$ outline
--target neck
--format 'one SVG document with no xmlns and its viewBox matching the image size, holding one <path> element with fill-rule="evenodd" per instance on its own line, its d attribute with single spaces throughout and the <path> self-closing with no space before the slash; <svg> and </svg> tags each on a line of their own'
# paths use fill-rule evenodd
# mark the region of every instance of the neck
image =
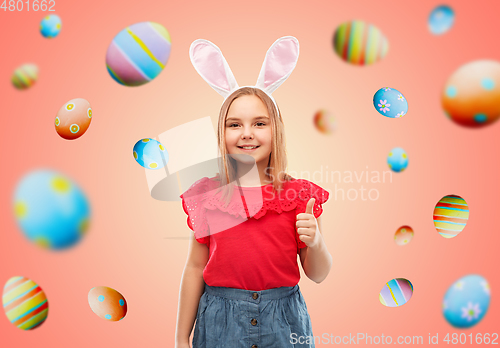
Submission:
<svg viewBox="0 0 500 348">
<path fill-rule="evenodd" d="M 237 166 L 237 175 L 239 182 L 239 186 L 261 186 L 266 185 L 272 182 L 270 178 L 266 174 L 267 163 L 257 163 L 257 165 L 253 164 L 245 164 L 240 162 Z"/>
</svg>

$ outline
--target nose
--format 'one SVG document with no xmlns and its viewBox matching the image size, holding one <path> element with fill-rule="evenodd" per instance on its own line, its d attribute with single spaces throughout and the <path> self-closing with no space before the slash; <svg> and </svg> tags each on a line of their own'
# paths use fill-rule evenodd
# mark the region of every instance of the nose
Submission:
<svg viewBox="0 0 500 348">
<path fill-rule="evenodd" d="M 253 139 L 254 136 L 253 133 L 252 127 L 243 127 L 243 130 L 241 136 L 242 139 Z"/>
</svg>

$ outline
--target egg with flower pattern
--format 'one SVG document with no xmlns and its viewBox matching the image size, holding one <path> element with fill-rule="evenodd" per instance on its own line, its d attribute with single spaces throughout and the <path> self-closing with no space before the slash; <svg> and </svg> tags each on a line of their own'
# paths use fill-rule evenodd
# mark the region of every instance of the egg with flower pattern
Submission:
<svg viewBox="0 0 500 348">
<path fill-rule="evenodd" d="M 406 115 L 408 111 L 408 103 L 406 99 L 401 92 L 393 88 L 385 87 L 380 89 L 374 94 L 373 101 L 374 106 L 377 111 L 382 115 L 391 118 L 400 118 Z"/>
<path fill-rule="evenodd" d="M 90 125 L 93 113 L 90 104 L 87 100 L 81 98 L 77 98 L 69 101 L 62 106 L 57 113 L 55 120 L 55 128 L 57 133 L 63 138 L 69 140 L 73 140 L 79 138 L 86 132 Z"/>
<path fill-rule="evenodd" d="M 469 328 L 481 321 L 487 312 L 490 302 L 490 287 L 488 281 L 480 275 L 472 274 L 458 279 L 448 290 L 445 294 L 442 307 L 444 316 L 449 324 L 457 328 Z"/>
<path fill-rule="evenodd" d="M 91 289 L 88 294 L 88 302 L 93 312 L 101 318 L 110 321 L 118 321 L 124 318 L 127 312 L 127 302 L 121 293 L 111 288 L 104 286 L 98 286 Z"/>
</svg>

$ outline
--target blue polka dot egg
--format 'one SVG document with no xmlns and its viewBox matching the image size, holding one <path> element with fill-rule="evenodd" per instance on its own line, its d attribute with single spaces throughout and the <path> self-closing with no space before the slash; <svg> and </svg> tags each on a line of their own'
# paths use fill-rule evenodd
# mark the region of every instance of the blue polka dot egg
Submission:
<svg viewBox="0 0 500 348">
<path fill-rule="evenodd" d="M 119 321 L 123 319 L 127 312 L 127 302 L 121 293 L 111 288 L 104 286 L 98 286 L 91 289 L 88 294 L 88 302 L 93 312 L 101 318 L 108 321 Z"/>
<path fill-rule="evenodd" d="M 41 20 L 40 27 L 40 31 L 42 35 L 46 38 L 55 38 L 60 32 L 62 25 L 62 23 L 60 17 L 56 15 L 49 15 L 45 17 Z"/>
<path fill-rule="evenodd" d="M 54 171 L 48 170 L 36 170 L 22 178 L 15 191 L 14 198 L 14 214 L 20 228 L 27 238 L 34 243 L 44 248 L 53 249 L 62 249 L 70 247 L 76 244 L 86 232 L 89 226 L 90 210 L 88 201 L 81 189 L 66 177 Z"/>
<path fill-rule="evenodd" d="M 378 90 L 375 94 L 373 98 L 373 103 L 376 110 L 382 115 L 391 118 L 399 118 L 404 116 L 408 111 L 408 103 L 406 99 L 401 92 L 392 88 L 386 87 Z"/>
<path fill-rule="evenodd" d="M 393 172 L 401 172 L 407 168 L 408 164 L 408 158 L 407 154 L 404 149 L 397 147 L 399 148 L 393 148 L 390 152 L 387 159 L 388 165 Z"/>
<path fill-rule="evenodd" d="M 442 307 L 444 316 L 448 323 L 457 328 L 469 328 L 475 325 L 483 319 L 489 307 L 490 299 L 490 287 L 488 282 L 482 276 L 473 274 L 461 278 L 452 285 L 445 294 Z"/>
<path fill-rule="evenodd" d="M 138 141 L 135 145 L 133 149 L 133 155 L 135 160 L 143 167 L 149 169 L 160 169 L 164 167 L 168 161 L 169 158 L 168 153 L 162 144 L 156 140 L 150 138 L 146 138 Z"/>
</svg>

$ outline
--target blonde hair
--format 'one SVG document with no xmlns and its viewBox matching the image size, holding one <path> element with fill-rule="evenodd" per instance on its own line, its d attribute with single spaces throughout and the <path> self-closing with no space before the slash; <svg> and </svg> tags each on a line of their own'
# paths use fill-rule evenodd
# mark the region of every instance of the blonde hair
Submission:
<svg viewBox="0 0 500 348">
<path fill-rule="evenodd" d="M 224 191 L 223 194 L 227 206 L 233 193 L 234 185 L 229 185 L 236 180 L 236 170 L 237 162 L 228 155 L 225 139 L 226 129 L 225 125 L 229 109 L 233 101 L 239 97 L 247 95 L 252 95 L 257 97 L 263 102 L 267 109 L 270 118 L 272 130 L 271 152 L 266 170 L 266 177 L 272 181 L 274 191 L 281 191 L 283 188 L 283 182 L 291 180 L 291 176 L 286 173 L 287 163 L 287 158 L 285 144 L 285 137 L 284 124 L 282 120 L 280 111 L 276 109 L 274 104 L 270 97 L 260 89 L 251 87 L 245 87 L 237 90 L 228 97 L 223 104 L 219 114 L 217 139 L 218 137 L 218 145 L 221 155 L 219 162 L 219 172 L 215 180 L 220 180 L 220 190 Z"/>
</svg>

